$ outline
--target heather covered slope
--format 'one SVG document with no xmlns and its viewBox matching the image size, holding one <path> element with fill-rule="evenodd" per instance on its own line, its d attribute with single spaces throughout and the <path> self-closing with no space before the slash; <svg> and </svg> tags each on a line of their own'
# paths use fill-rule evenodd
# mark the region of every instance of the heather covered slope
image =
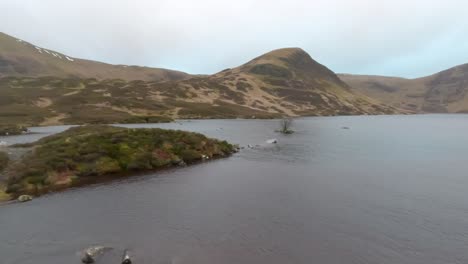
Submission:
<svg viewBox="0 0 468 264">
<path fill-rule="evenodd" d="M 25 41 L 21 40 L 0 32 L 0 77 L 9 76 L 33 77 L 50 76 L 65 78 L 83 78 L 110 79 L 136 80 L 159 81 L 163 81 L 178 80 L 187 78 L 191 75 L 182 72 L 164 69 L 122 65 L 113 65 L 94 61 L 78 59 L 61 53 L 44 48 L 36 46 Z"/>
<path fill-rule="evenodd" d="M 407 79 L 391 77 L 375 76 L 345 75 L 340 75 L 340 78 L 346 82 L 356 91 L 365 94 L 370 97 L 374 98 L 394 107 L 417 113 L 464 113 L 468 112 L 468 98 L 467 94 L 468 88 L 468 63 L 448 69 L 430 76 L 414 79 Z"/>
</svg>

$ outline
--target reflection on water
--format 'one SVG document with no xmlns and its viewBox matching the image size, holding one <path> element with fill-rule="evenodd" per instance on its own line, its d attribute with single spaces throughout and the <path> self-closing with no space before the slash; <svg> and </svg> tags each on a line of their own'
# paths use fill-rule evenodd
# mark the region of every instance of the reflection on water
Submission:
<svg viewBox="0 0 468 264">
<path fill-rule="evenodd" d="M 468 115 L 428 115 L 424 116 L 389 116 L 310 118 L 296 120 L 296 134 L 284 136 L 274 133 L 278 123 L 273 120 L 228 120 L 182 121 L 178 123 L 150 125 L 127 125 L 131 127 L 160 127 L 194 131 L 242 145 L 260 145 L 252 149 L 247 148 L 232 157 L 189 167 L 102 184 L 41 197 L 30 203 L 0 206 L 0 249 L 1 263 L 14 264 L 79 263 L 78 251 L 91 245 L 100 244 L 120 249 L 131 248 L 137 257 L 136 263 L 314 263 L 468 263 L 468 233 L 467 186 Z M 64 127 L 33 128 L 35 134 L 0 139 L 13 143 L 32 141 L 48 134 L 61 131 Z M 267 144 L 266 139 L 278 138 L 278 145 Z"/>
</svg>

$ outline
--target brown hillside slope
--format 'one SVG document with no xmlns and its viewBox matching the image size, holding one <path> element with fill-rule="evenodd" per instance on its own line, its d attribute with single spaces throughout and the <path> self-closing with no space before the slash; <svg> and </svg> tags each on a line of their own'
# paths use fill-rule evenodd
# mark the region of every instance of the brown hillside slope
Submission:
<svg viewBox="0 0 468 264">
<path fill-rule="evenodd" d="M 120 65 L 114 65 L 93 61 L 74 58 L 58 52 L 42 48 L 0 32 L 0 77 L 9 76 L 35 77 L 50 76 L 65 78 L 73 77 L 78 78 L 114 79 L 135 80 L 160 81 L 179 80 L 187 78 L 191 76 L 182 72 L 156 68 Z"/>
<path fill-rule="evenodd" d="M 0 123 L 16 123 L 50 125 L 56 124 L 106 123 L 140 121 L 146 117 L 161 116 L 176 118 L 267 118 L 285 116 L 391 114 L 396 112 L 394 108 L 386 106 L 373 99 L 353 91 L 330 70 L 315 61 L 304 50 L 293 48 L 272 51 L 236 68 L 228 69 L 210 76 L 198 76 L 185 80 L 160 82 L 156 81 L 129 81 L 116 79 L 100 80 L 94 79 L 46 77 L 35 78 L 10 76 L 0 79 Z"/>
<path fill-rule="evenodd" d="M 319 115 L 348 115 L 393 113 L 395 110 L 365 96 L 351 91 L 348 86 L 337 77 L 332 71 L 315 61 L 304 50 L 297 48 L 287 48 L 272 51 L 256 58 L 245 64 L 233 69 L 227 69 L 214 75 L 196 78 L 177 82 L 176 86 L 182 93 L 186 95 L 185 99 L 201 104 L 213 104 L 219 101 L 240 105 L 256 110 L 274 114 L 294 116 Z M 196 117 L 198 113 L 190 113 L 190 109 L 182 112 Z M 201 94 L 205 96 L 195 96 Z"/>
<path fill-rule="evenodd" d="M 416 112 L 437 113 L 457 113 L 468 112 L 468 98 L 467 94 L 468 88 L 468 64 L 464 64 L 426 77 L 414 79 L 408 79 L 378 76 L 368 76 L 341 74 L 340 78 L 347 83 L 356 91 L 365 94 L 370 97 L 374 98 L 394 107 Z"/>
</svg>

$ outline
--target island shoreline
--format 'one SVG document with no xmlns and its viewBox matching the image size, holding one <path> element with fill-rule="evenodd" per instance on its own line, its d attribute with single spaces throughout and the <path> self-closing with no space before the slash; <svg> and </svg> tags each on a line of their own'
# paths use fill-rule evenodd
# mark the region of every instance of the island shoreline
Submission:
<svg viewBox="0 0 468 264">
<path fill-rule="evenodd" d="M 0 183 L 4 190 L 0 192 L 0 200 L 5 201 L 16 199 L 22 195 L 40 196 L 46 194 L 89 185 L 108 182 L 114 180 L 155 173 L 181 167 L 190 166 L 227 157 L 239 151 L 238 147 L 225 141 L 211 138 L 199 133 L 177 130 L 154 128 L 132 128 L 116 126 L 78 126 L 43 138 L 30 143 L 12 145 L 4 150 L 10 153 L 12 149 L 25 148 L 23 154 L 18 158 L 9 162 L 3 170 L 3 178 Z"/>
<path fill-rule="evenodd" d="M 157 168 L 146 171 L 142 171 L 130 172 L 111 174 L 94 177 L 90 179 L 81 180 L 69 186 L 56 186 L 44 191 L 38 193 L 32 192 L 25 192 L 21 194 L 30 195 L 34 197 L 39 197 L 61 193 L 69 191 L 76 189 L 80 189 L 89 187 L 95 185 L 108 184 L 114 182 L 118 182 L 127 179 L 135 178 L 140 177 L 147 177 L 153 175 L 155 177 L 159 177 L 158 173 L 171 171 L 173 170 L 175 171 L 181 169 L 208 163 L 221 160 L 233 156 L 236 152 L 223 156 L 219 156 L 211 158 L 208 160 L 201 160 L 189 163 L 184 166 L 175 165 Z M 10 197 L 10 199 L 0 200 L 0 206 L 15 203 L 17 203 L 17 197 Z"/>
</svg>

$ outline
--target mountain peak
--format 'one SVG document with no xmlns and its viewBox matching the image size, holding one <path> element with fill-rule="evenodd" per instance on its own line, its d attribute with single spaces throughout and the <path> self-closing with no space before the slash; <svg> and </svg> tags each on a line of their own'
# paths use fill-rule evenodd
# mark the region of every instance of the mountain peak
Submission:
<svg viewBox="0 0 468 264">
<path fill-rule="evenodd" d="M 301 60 L 302 62 L 309 61 L 315 62 L 310 56 L 307 52 L 300 48 L 283 48 L 281 49 L 277 49 L 266 53 L 252 60 L 247 64 L 261 64 L 268 63 L 277 65 L 290 66 L 295 66 L 290 64 L 298 64 Z"/>
<path fill-rule="evenodd" d="M 272 57 L 281 58 L 287 58 L 295 56 L 309 56 L 303 49 L 295 47 L 289 47 L 291 48 L 286 48 L 276 49 L 266 53 L 258 57 L 258 58 L 267 57 L 274 58 Z"/>
<path fill-rule="evenodd" d="M 254 74 L 266 75 L 267 76 L 279 78 L 296 78 L 306 80 L 312 80 L 323 79 L 340 85 L 346 87 L 347 85 L 345 84 L 337 77 L 335 73 L 323 65 L 314 60 L 307 52 L 300 48 L 287 48 L 277 49 L 264 54 L 252 60 L 241 67 L 244 70 Z"/>
</svg>

